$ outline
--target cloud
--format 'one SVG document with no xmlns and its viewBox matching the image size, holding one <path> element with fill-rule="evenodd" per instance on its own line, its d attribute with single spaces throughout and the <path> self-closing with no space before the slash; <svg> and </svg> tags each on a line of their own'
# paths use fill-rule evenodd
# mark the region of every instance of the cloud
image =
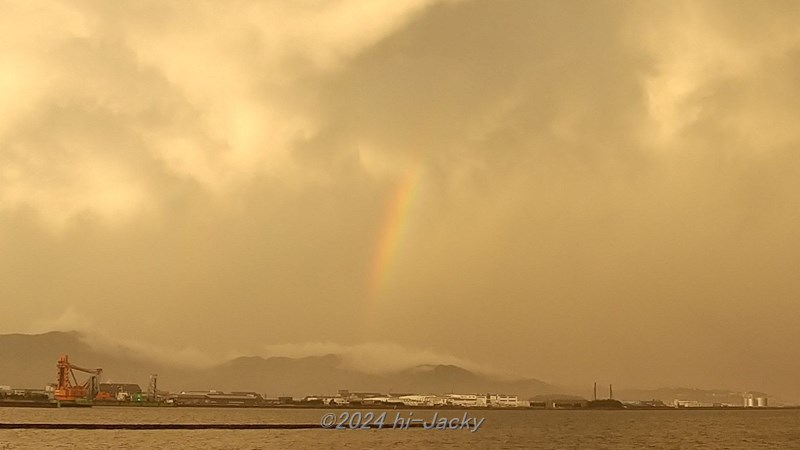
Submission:
<svg viewBox="0 0 800 450">
<path fill-rule="evenodd" d="M 655 5 L 659 13 L 654 15 L 650 5 L 636 16 L 642 18 L 633 29 L 631 39 L 639 38 L 639 43 L 651 58 L 652 66 L 644 80 L 650 114 L 655 123 L 651 145 L 659 147 L 681 145 L 679 139 L 686 128 L 702 120 L 708 114 L 723 115 L 713 118 L 715 122 L 726 125 L 741 138 L 746 138 L 753 147 L 783 145 L 800 137 L 794 133 L 787 135 L 789 118 L 780 118 L 787 112 L 784 106 L 770 102 L 776 99 L 764 83 L 764 79 L 774 79 L 773 87 L 789 88 L 782 79 L 780 65 L 790 62 L 800 42 L 800 34 L 792 24 L 800 15 L 796 7 L 787 2 L 775 4 L 775 9 L 768 12 L 753 2 L 736 2 L 737 8 L 729 9 L 722 2 L 676 2 L 669 5 Z M 742 109 L 730 103 L 726 109 L 711 110 L 718 96 L 747 97 L 748 108 Z M 737 85 L 738 89 L 721 91 L 726 85 Z"/>
<path fill-rule="evenodd" d="M 329 342 L 311 342 L 299 344 L 273 344 L 265 346 L 264 357 L 283 356 L 295 358 L 333 354 L 341 356 L 343 367 L 367 373 L 391 373 L 423 365 L 431 365 L 444 364 L 455 365 L 473 371 L 484 373 L 495 373 L 491 369 L 484 367 L 477 363 L 429 349 L 413 348 L 390 342 L 345 345 Z"/>
<path fill-rule="evenodd" d="M 213 356 L 208 352 L 190 347 L 173 347 L 122 337 L 111 328 L 102 323 L 95 320 L 93 316 L 83 313 L 78 307 L 70 306 L 54 318 L 44 318 L 37 321 L 24 331 L 30 334 L 38 334 L 53 331 L 78 332 L 80 340 L 96 351 L 110 356 L 124 354 L 143 361 L 153 362 L 170 367 L 203 368 L 211 366 L 222 362 L 221 358 Z"/>
<path fill-rule="evenodd" d="M 311 342 L 295 344 L 268 344 L 255 354 L 265 357 L 280 357 L 299 358 L 333 354 L 339 356 L 344 368 L 372 374 L 391 373 L 419 366 L 444 364 L 455 365 L 475 372 L 497 375 L 507 375 L 475 362 L 430 349 L 414 348 L 391 342 L 381 342 L 346 345 L 332 342 Z M 236 356 L 237 352 L 228 351 L 226 355 L 214 355 L 209 352 L 190 347 L 174 347 L 122 337 L 75 306 L 70 306 L 54 318 L 42 318 L 23 331 L 32 334 L 46 333 L 52 331 L 77 331 L 81 340 L 94 350 L 107 355 L 124 354 L 170 367 L 202 368 L 216 365 Z"/>
<path fill-rule="evenodd" d="M 359 2 L 355 1 L 265 2 L 239 0 L 223 4 L 209 1 L 144 2 L 128 5 L 85 0 L 77 2 L 31 1 L 4 9 L 0 34 L 0 93 L 0 208 L 31 207 L 57 227 L 85 211 L 114 223 L 158 207 L 159 200 L 189 182 L 217 192 L 264 172 L 291 181 L 301 174 L 293 165 L 290 153 L 294 141 L 316 134 L 317 125 L 307 111 L 310 82 L 324 74 L 334 72 L 349 60 L 399 28 L 433 2 L 429 0 Z"/>
</svg>

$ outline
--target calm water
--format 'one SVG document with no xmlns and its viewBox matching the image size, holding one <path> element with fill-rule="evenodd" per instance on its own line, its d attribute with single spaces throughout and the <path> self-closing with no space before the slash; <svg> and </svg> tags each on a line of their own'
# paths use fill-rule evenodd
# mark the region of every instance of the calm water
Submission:
<svg viewBox="0 0 800 450">
<path fill-rule="evenodd" d="M 0 430 L 0 449 L 84 448 L 88 449 L 111 448 L 131 449 L 174 448 L 220 449 L 323 448 L 564 448 L 587 449 L 689 448 L 708 449 L 753 448 L 800 449 L 800 410 L 696 411 L 469 411 L 471 416 L 483 417 L 487 420 L 475 434 L 466 431 L 409 429 L 405 430 L 208 430 L 186 431 L 164 430 L 148 431 L 62 430 Z M 182 408 L 131 408 L 97 407 L 90 409 L 48 409 L 0 408 L 0 422 L 173 423 L 317 423 L 328 410 L 249 409 L 245 410 Z M 439 414 L 448 417 L 462 417 L 463 411 L 443 410 Z M 415 416 L 430 417 L 434 411 L 414 411 Z M 387 414 L 394 418 L 395 410 Z"/>
</svg>

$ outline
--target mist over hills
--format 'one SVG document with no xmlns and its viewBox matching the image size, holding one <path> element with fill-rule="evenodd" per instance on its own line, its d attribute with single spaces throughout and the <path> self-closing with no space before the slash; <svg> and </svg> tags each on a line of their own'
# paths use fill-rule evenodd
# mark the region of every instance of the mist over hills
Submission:
<svg viewBox="0 0 800 450">
<path fill-rule="evenodd" d="M 81 334 L 76 332 L 51 332 L 37 335 L 11 334 L 0 336 L 0 384 L 17 387 L 40 388 L 56 379 L 56 362 L 61 354 L 69 354 L 71 362 L 87 368 L 103 367 L 101 381 L 138 383 L 144 388 L 151 373 L 158 373 L 159 388 L 172 391 L 191 390 L 255 391 L 270 396 L 285 395 L 332 394 L 339 390 L 389 392 L 498 392 L 529 396 L 561 393 L 563 389 L 536 379 L 521 379 L 507 380 L 473 372 L 457 366 L 436 364 L 420 365 L 392 372 L 374 374 L 352 369 L 343 364 L 340 356 L 335 354 L 297 358 L 244 356 L 206 367 L 196 368 L 161 363 L 136 350 L 120 347 L 114 352 L 97 350 L 82 340 Z"/>
<path fill-rule="evenodd" d="M 426 364 L 380 373 L 370 373 L 349 367 L 340 355 L 332 354 L 294 358 L 278 356 L 273 357 L 243 356 L 218 363 L 194 367 L 178 363 L 165 363 L 143 351 L 119 345 L 104 346 L 101 350 L 87 343 L 84 335 L 78 332 L 50 332 L 41 334 L 0 334 L 0 385 L 9 385 L 18 388 L 39 388 L 56 381 L 56 362 L 61 354 L 68 354 L 72 363 L 88 368 L 103 367 L 102 382 L 135 383 L 146 389 L 150 374 L 158 373 L 159 388 L 173 392 L 187 390 L 255 391 L 268 396 L 298 396 L 336 393 L 340 388 L 355 391 L 407 393 L 488 392 L 515 394 L 523 398 L 590 398 L 590 391 L 581 387 L 567 388 L 531 378 L 506 379 L 471 371 L 453 364 Z M 668 403 L 675 399 L 740 404 L 741 392 L 722 389 L 699 389 L 679 387 L 652 389 L 615 387 L 615 398 L 623 400 L 640 400 L 659 399 Z M 750 392 L 756 395 L 769 396 L 772 404 L 792 404 L 796 402 L 760 392 Z M 597 395 L 602 398 L 606 392 L 604 386 Z"/>
</svg>

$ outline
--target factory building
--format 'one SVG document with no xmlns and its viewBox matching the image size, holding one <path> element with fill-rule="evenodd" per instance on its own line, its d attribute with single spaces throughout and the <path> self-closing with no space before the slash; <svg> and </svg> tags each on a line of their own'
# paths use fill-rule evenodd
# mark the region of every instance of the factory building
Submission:
<svg viewBox="0 0 800 450">
<path fill-rule="evenodd" d="M 495 394 L 487 394 L 486 399 L 487 405 L 491 407 L 515 407 L 520 406 L 519 397 L 515 395 Z"/>
<path fill-rule="evenodd" d="M 210 391 L 184 391 L 180 393 L 171 395 L 169 401 L 177 406 L 258 406 L 264 404 L 264 399 L 260 394 L 252 392 L 238 392 L 226 393 L 219 391 L 214 390 Z"/>
<path fill-rule="evenodd" d="M 109 400 L 126 401 L 137 400 L 141 401 L 142 395 L 141 387 L 137 384 L 129 383 L 100 383 L 99 386 L 98 392 L 95 398 L 98 400 Z"/>
<path fill-rule="evenodd" d="M 757 396 L 751 393 L 748 393 L 743 396 L 743 407 L 768 407 L 768 398 L 765 396 Z"/>
<path fill-rule="evenodd" d="M 483 395 L 473 394 L 448 394 L 443 396 L 444 404 L 449 406 L 472 407 L 487 407 L 487 397 Z"/>
</svg>

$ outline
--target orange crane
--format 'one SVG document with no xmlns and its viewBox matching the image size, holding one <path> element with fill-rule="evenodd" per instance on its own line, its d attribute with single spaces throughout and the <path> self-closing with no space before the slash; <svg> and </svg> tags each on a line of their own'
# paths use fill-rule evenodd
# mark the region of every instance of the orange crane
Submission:
<svg viewBox="0 0 800 450">
<path fill-rule="evenodd" d="M 58 401 L 75 403 L 86 402 L 91 402 L 98 390 L 98 377 L 102 372 L 102 368 L 92 369 L 88 369 L 77 366 L 69 362 L 68 355 L 65 354 L 60 357 L 57 365 L 58 369 L 58 383 L 55 392 L 55 397 Z M 86 373 L 91 375 L 85 382 L 79 384 L 75 375 L 75 371 Z"/>
</svg>

